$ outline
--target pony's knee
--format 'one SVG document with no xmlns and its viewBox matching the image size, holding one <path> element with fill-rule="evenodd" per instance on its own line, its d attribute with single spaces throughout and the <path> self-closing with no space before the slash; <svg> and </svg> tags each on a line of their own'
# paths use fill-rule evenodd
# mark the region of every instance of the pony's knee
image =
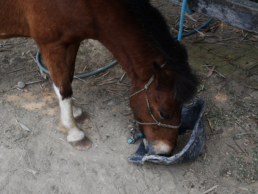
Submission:
<svg viewBox="0 0 258 194">
<path fill-rule="evenodd" d="M 59 90 L 62 97 L 62 100 L 69 98 L 71 98 L 72 94 L 73 94 L 71 84 L 70 83 L 66 85 L 61 85 Z"/>
<path fill-rule="evenodd" d="M 73 94 L 71 84 L 69 83 L 61 85 L 59 87 L 54 84 L 54 88 L 55 92 L 59 99 L 59 100 L 63 100 L 66 99 L 71 98 L 72 94 Z"/>
</svg>

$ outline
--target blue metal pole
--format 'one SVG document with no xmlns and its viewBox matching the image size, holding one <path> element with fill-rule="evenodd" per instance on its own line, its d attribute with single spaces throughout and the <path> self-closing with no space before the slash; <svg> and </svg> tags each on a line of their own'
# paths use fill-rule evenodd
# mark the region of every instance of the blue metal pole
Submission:
<svg viewBox="0 0 258 194">
<path fill-rule="evenodd" d="M 179 42 L 181 42 L 183 29 L 184 18 L 185 10 L 187 2 L 187 0 L 183 0 L 181 12 L 180 25 L 178 39 Z"/>
</svg>

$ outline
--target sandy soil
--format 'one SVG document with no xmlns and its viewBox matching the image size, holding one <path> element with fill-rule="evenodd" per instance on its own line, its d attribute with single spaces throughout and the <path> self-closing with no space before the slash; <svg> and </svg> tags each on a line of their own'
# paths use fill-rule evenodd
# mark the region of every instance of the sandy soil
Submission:
<svg viewBox="0 0 258 194">
<path fill-rule="evenodd" d="M 103 85 L 92 84 L 101 74 L 82 80 L 75 79 L 73 83 L 74 96 L 76 104 L 87 111 L 91 117 L 89 122 L 80 126 L 86 134 L 93 142 L 93 147 L 86 151 L 78 151 L 66 142 L 66 135 L 56 129 L 59 116 L 58 102 L 52 88 L 52 83 L 50 79 L 44 82 L 28 85 L 22 91 L 13 87 L 20 81 L 26 83 L 43 79 L 39 75 L 37 66 L 33 58 L 37 51 L 37 47 L 33 39 L 16 38 L 18 39 L 1 40 L 0 57 L 0 172 L 0 194 L 29 194 L 39 193 L 48 194 L 52 193 L 69 194 L 98 193 L 149 193 L 197 194 L 202 193 L 212 187 L 218 185 L 218 187 L 209 193 L 258 193 L 257 172 L 257 116 L 257 107 L 258 99 L 257 91 L 243 86 L 250 84 L 242 80 L 233 79 L 224 86 L 225 80 L 215 74 L 205 81 L 206 74 L 196 71 L 200 79 L 200 90 L 197 95 L 208 102 L 205 118 L 209 118 L 210 126 L 207 119 L 205 124 L 207 137 L 205 149 L 201 155 L 194 161 L 182 165 L 165 166 L 148 163 L 140 165 L 127 162 L 127 158 L 135 153 L 140 142 L 130 145 L 126 144 L 130 134 L 127 127 L 133 124 L 133 120 L 123 115 L 131 113 L 127 98 L 130 93 L 130 80 L 126 76 L 123 81 L 124 85 L 113 84 Z M 76 63 L 76 74 L 90 72 L 104 66 L 114 60 L 113 56 L 101 46 L 86 40 L 81 44 Z M 167 19 L 173 33 L 179 17 L 180 8 L 168 2 L 155 0 L 154 5 L 160 9 Z M 120 78 L 124 72 L 119 65 L 109 69 L 109 73 L 102 80 L 110 78 Z M 252 138 L 245 135 L 234 136 L 232 135 L 246 132 L 234 121 L 235 117 L 244 122 L 240 124 L 252 132 Z M 198 14 L 194 16 L 200 23 L 208 19 Z M 198 34 L 188 38 L 185 42 L 199 39 Z M 118 88 L 117 94 L 106 91 L 108 88 Z M 228 146 L 225 142 L 234 147 L 236 151 Z M 234 140 L 244 151 L 239 149 Z M 17 121 L 27 127 L 21 126 Z M 205 82 L 205 88 L 201 88 Z"/>
</svg>

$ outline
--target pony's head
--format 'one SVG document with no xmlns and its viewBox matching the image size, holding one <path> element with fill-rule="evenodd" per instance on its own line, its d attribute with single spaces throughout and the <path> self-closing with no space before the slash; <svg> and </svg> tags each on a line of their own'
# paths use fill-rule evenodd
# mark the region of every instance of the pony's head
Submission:
<svg viewBox="0 0 258 194">
<path fill-rule="evenodd" d="M 167 25 L 165 19 L 159 11 L 151 5 L 149 0 L 125 0 L 128 8 L 138 23 L 143 32 L 146 36 L 147 41 L 146 48 L 151 48 L 147 57 L 143 61 L 156 60 L 160 62 L 163 61 L 167 61 L 166 65 L 162 68 L 156 63 L 153 64 L 153 72 L 151 72 L 151 64 L 144 64 L 145 70 L 144 74 L 144 79 L 149 72 L 153 73 L 154 78 L 148 89 L 136 94 L 130 98 L 131 107 L 139 124 L 139 128 L 145 134 L 145 146 L 150 154 L 169 155 L 173 150 L 175 146 L 178 134 L 178 129 L 181 122 L 181 113 L 183 103 L 192 98 L 197 89 L 197 78 L 194 76 L 188 63 L 187 51 L 179 41 L 174 40 L 170 33 L 170 29 Z M 142 80 L 142 83 L 134 85 L 133 92 L 134 93 L 142 89 L 149 80 Z M 162 123 L 160 124 L 149 124 L 147 123 Z M 147 101 L 149 101 L 149 106 L 147 105 Z M 137 67 L 133 70 L 137 71 Z"/>
<path fill-rule="evenodd" d="M 138 122 L 139 128 L 145 137 L 144 142 L 146 150 L 148 150 L 151 155 L 155 154 L 160 155 L 170 155 L 175 147 L 178 134 L 178 129 L 181 123 L 181 114 L 183 103 L 192 98 L 194 93 L 196 90 L 196 81 L 195 77 L 191 72 L 190 68 L 187 69 L 186 75 L 179 74 L 169 68 L 167 64 L 163 68 L 155 62 L 153 64 L 153 81 L 148 83 L 144 90 L 138 93 L 139 88 L 134 88 L 130 100 L 130 104 L 135 116 L 135 118 Z"/>
</svg>

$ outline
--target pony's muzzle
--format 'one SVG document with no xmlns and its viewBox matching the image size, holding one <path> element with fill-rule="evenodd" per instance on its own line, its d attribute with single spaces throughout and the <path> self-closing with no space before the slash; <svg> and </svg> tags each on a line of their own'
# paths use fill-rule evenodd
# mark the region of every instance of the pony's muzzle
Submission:
<svg viewBox="0 0 258 194">
<path fill-rule="evenodd" d="M 150 141 L 145 138 L 143 141 L 145 146 L 145 148 L 151 156 L 152 155 L 163 155 L 167 156 L 171 154 L 173 150 L 174 147 L 166 144 L 166 143 L 161 140 L 153 141 L 155 142 Z"/>
</svg>

